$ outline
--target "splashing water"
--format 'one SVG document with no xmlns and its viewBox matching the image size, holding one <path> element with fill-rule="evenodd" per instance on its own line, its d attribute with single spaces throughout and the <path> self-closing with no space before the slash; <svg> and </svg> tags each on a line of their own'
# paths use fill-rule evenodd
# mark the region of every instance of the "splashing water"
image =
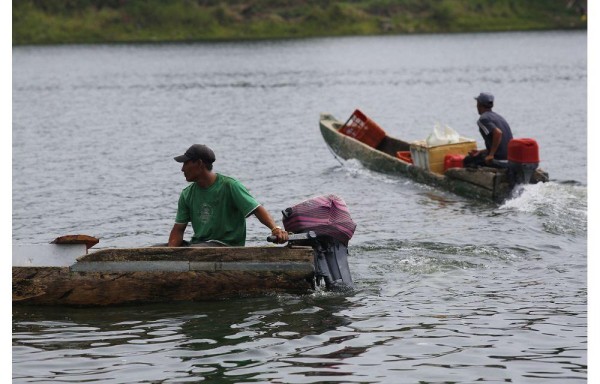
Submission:
<svg viewBox="0 0 600 384">
<path fill-rule="evenodd" d="M 523 186 L 518 186 L 512 198 L 506 201 L 499 209 L 513 209 L 518 211 L 534 213 L 538 211 L 542 208 L 546 209 L 549 205 L 553 205 L 555 209 L 562 210 L 573 209 L 585 211 L 587 208 L 587 189 L 583 186 L 563 184 L 552 182 L 541 183 Z"/>
<path fill-rule="evenodd" d="M 518 187 L 514 198 L 508 200 L 500 207 L 498 211 L 513 211 L 533 214 L 545 218 L 544 225 L 546 231 L 555 234 L 580 234 L 584 235 L 587 230 L 587 187 L 577 185 L 548 182 Z"/>
</svg>

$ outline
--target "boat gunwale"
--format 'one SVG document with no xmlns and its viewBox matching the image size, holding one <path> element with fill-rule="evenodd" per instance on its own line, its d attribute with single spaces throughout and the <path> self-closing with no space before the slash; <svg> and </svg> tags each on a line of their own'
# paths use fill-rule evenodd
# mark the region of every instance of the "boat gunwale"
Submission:
<svg viewBox="0 0 600 384">
<path fill-rule="evenodd" d="M 256 246 L 254 247 L 143 247 L 121 248 L 102 248 L 81 256 L 77 258 L 77 262 L 128 261 L 184 261 L 195 262 L 206 261 L 213 262 L 218 261 L 222 262 L 245 261 L 294 261 L 300 258 L 307 259 L 313 256 L 313 249 L 308 246 Z"/>
</svg>

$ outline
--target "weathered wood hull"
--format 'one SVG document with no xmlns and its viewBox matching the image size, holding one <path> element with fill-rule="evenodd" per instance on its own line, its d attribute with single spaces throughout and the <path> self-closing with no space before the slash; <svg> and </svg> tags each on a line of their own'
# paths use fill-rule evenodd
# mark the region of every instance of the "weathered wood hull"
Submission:
<svg viewBox="0 0 600 384">
<path fill-rule="evenodd" d="M 387 136 L 377 149 L 369 146 L 351 137 L 342 134 L 338 130 L 344 123 L 327 114 L 322 114 L 320 120 L 320 128 L 323 138 L 334 154 L 345 160 L 352 159 L 357 159 L 367 168 L 375 171 L 392 174 L 399 174 L 410 178 L 418 182 L 440 188 L 466 197 L 499 202 L 509 197 L 512 189 L 507 179 L 505 171 L 491 168 L 477 169 L 453 168 L 447 171 L 443 176 L 415 166 L 392 155 L 397 151 L 409 151 L 410 143 Z M 548 177 L 543 171 L 538 171 L 534 176 L 534 182 L 543 181 Z"/>
<path fill-rule="evenodd" d="M 223 248 L 153 248 L 105 249 L 80 257 L 76 263 L 69 267 L 13 267 L 12 288 L 13 304 L 90 306 L 177 301 L 202 301 L 244 296 L 256 296 L 275 293 L 305 293 L 314 288 L 315 271 L 313 250 L 309 247 L 249 247 Z"/>
</svg>

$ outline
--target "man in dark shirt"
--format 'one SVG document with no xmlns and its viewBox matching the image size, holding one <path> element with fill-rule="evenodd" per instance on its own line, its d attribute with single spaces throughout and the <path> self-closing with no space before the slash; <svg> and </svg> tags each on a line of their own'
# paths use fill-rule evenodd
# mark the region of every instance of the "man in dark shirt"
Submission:
<svg viewBox="0 0 600 384">
<path fill-rule="evenodd" d="M 475 150 L 470 153 L 470 157 L 484 157 L 486 166 L 494 166 L 494 160 L 507 160 L 508 144 L 513 137 L 511 129 L 509 125 L 503 117 L 492 111 L 494 100 L 494 96 L 489 93 L 482 92 L 479 96 L 475 97 L 477 101 L 477 110 L 480 116 L 477 122 L 480 133 L 485 141 L 486 150 L 479 151 Z"/>
</svg>

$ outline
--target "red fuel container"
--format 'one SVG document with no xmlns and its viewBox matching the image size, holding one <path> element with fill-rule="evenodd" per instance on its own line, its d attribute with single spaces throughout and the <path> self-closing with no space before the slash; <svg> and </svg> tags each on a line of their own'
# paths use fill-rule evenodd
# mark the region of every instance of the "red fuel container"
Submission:
<svg viewBox="0 0 600 384">
<path fill-rule="evenodd" d="M 356 109 L 344 126 L 341 127 L 339 131 L 346 135 L 354 138 L 374 148 L 376 148 L 386 136 L 385 131 L 358 109 Z"/>
<path fill-rule="evenodd" d="M 445 171 L 450 168 L 462 168 L 464 167 L 463 162 L 465 155 L 455 154 L 447 154 L 444 158 L 444 171 Z"/>
<path fill-rule="evenodd" d="M 508 143 L 508 161 L 516 163 L 539 163 L 539 148 L 537 143 L 534 139 L 528 138 L 519 138 L 513 139 Z"/>
</svg>

